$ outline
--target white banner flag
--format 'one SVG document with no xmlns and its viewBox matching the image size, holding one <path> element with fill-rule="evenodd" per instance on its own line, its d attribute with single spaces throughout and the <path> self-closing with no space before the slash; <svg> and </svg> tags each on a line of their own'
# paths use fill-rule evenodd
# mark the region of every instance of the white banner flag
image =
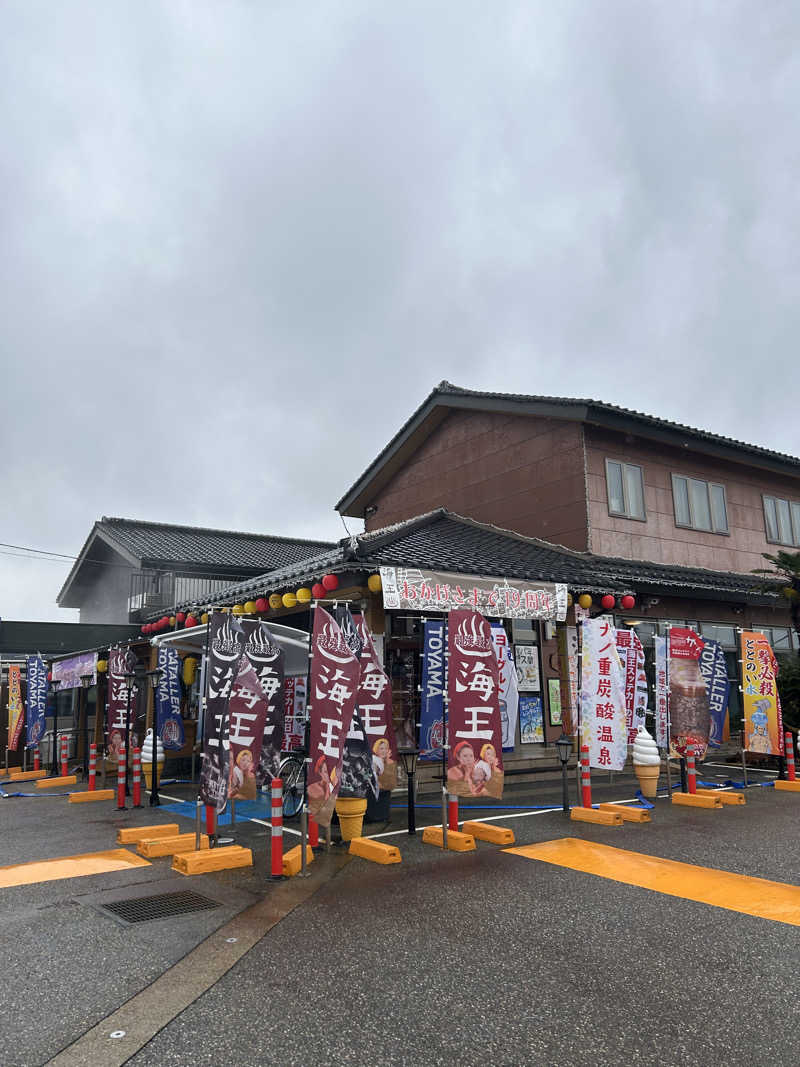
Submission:
<svg viewBox="0 0 800 1067">
<path fill-rule="evenodd" d="M 590 747 L 590 766 L 600 769 L 623 770 L 627 755 L 627 734 L 625 688 L 625 670 L 617 649 L 615 630 L 606 620 L 587 619 L 582 622 L 582 670 L 580 695 L 581 717 L 581 744 Z"/>
<path fill-rule="evenodd" d="M 498 664 L 500 687 L 499 693 L 502 737 L 502 746 L 504 750 L 514 750 L 518 717 L 519 697 L 515 667 L 508 637 L 502 624 L 492 623 L 492 641 Z"/>
<path fill-rule="evenodd" d="M 668 706 L 669 692 L 667 655 L 666 648 L 667 638 L 662 636 L 656 636 L 654 640 L 655 654 L 656 743 L 660 749 L 666 750 L 669 746 L 669 725 Z"/>
</svg>

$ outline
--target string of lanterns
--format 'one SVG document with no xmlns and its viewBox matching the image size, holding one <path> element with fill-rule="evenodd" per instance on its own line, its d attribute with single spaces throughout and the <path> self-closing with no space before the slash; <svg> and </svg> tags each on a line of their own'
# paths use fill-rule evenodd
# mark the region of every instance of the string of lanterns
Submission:
<svg viewBox="0 0 800 1067">
<path fill-rule="evenodd" d="M 337 575 L 328 573 L 310 587 L 304 587 L 281 594 L 275 593 L 252 600 L 219 608 L 224 613 L 229 613 L 237 617 L 245 615 L 262 614 L 270 610 L 289 609 L 308 604 L 313 600 L 320 600 L 330 593 L 335 592 L 339 586 L 339 579 Z M 146 636 L 182 626 L 188 629 L 208 622 L 209 615 L 207 611 L 197 615 L 193 612 L 179 612 L 142 625 L 140 629 L 142 634 Z M 369 577 L 368 584 L 370 591 L 377 592 L 381 590 L 381 580 L 379 575 L 375 574 Z"/>
<path fill-rule="evenodd" d="M 619 598 L 614 595 L 609 593 L 604 595 L 600 599 L 600 605 L 604 610 L 609 611 L 615 608 L 618 603 L 623 610 L 628 611 L 635 607 L 636 601 L 634 596 L 626 594 Z M 585 610 L 589 610 L 594 604 L 592 596 L 587 593 L 577 596 L 577 602 L 580 607 Z M 572 594 L 568 594 L 567 601 L 568 607 L 573 605 L 574 601 Z"/>
</svg>

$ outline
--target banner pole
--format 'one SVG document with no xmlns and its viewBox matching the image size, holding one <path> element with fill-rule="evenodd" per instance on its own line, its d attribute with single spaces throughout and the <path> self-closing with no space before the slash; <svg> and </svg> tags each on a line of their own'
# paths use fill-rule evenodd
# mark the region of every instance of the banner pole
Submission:
<svg viewBox="0 0 800 1067">
<path fill-rule="evenodd" d="M 447 850 L 448 816 L 447 769 L 447 763 L 449 747 L 448 731 L 449 705 L 449 648 L 443 652 L 444 664 L 443 697 L 442 777 L 442 844 L 443 850 Z M 450 630 L 448 617 L 448 645 Z"/>
<path fill-rule="evenodd" d="M 303 752 L 303 798 L 301 808 L 301 867 L 300 876 L 304 878 L 309 876 L 307 865 L 308 817 L 307 791 L 308 783 L 308 765 L 310 761 L 310 712 L 313 704 L 308 700 L 311 695 L 310 684 L 311 674 L 313 630 L 313 620 L 316 609 L 316 600 L 309 603 L 308 624 L 308 639 L 305 720 Z M 330 821 L 327 829 L 328 841 L 330 833 Z"/>
<path fill-rule="evenodd" d="M 740 701 L 742 708 L 741 754 L 743 773 L 743 784 L 747 788 L 746 741 L 746 728 L 744 702 L 744 692 L 743 685 L 744 677 L 743 654 L 743 628 L 737 626 L 738 643 L 739 685 Z"/>
<path fill-rule="evenodd" d="M 577 804 L 580 808 L 583 804 L 581 760 L 580 756 L 581 744 L 581 701 L 580 697 L 582 684 L 582 658 L 583 636 L 582 631 L 583 619 L 576 621 L 576 634 L 577 650 L 576 654 L 577 666 L 577 699 L 575 711 L 577 754 L 575 769 L 576 777 L 576 784 Z"/>
</svg>

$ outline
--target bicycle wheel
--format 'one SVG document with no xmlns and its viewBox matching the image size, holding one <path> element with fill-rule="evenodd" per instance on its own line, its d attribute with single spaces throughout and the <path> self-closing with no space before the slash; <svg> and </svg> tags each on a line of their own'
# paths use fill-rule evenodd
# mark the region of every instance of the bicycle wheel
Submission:
<svg viewBox="0 0 800 1067">
<path fill-rule="evenodd" d="M 298 814 L 302 806 L 303 800 L 303 761 L 301 757 L 291 754 L 280 763 L 279 774 L 283 784 L 283 813 L 284 817 L 290 818 Z"/>
</svg>

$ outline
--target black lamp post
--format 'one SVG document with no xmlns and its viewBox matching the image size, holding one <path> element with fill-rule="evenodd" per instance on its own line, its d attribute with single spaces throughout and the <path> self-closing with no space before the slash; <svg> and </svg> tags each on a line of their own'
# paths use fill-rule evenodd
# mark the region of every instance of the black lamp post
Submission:
<svg viewBox="0 0 800 1067">
<path fill-rule="evenodd" d="M 130 738 L 130 728 L 131 702 L 133 685 L 136 679 L 136 675 L 132 672 L 125 672 L 124 676 L 127 690 L 127 702 L 125 728 L 125 796 L 131 796 L 129 782 L 131 761 L 129 748 Z"/>
<path fill-rule="evenodd" d="M 564 813 L 569 814 L 570 809 L 568 793 L 567 764 L 573 747 L 571 738 L 562 731 L 562 735 L 555 742 L 557 748 L 562 770 L 562 804 Z"/>
<path fill-rule="evenodd" d="M 419 749 L 414 747 L 398 749 L 398 754 L 402 762 L 404 770 L 408 778 L 408 833 L 414 836 L 416 832 L 415 815 L 414 778 L 416 769 L 417 759 L 419 755 Z"/>
<path fill-rule="evenodd" d="M 82 701 L 83 705 L 83 773 L 84 781 L 88 780 L 89 758 L 89 751 L 88 708 L 88 690 L 92 683 L 92 674 L 85 674 L 80 676 L 81 685 L 83 693 Z"/>
<path fill-rule="evenodd" d="M 147 672 L 147 676 L 151 682 L 153 702 L 152 733 L 151 743 L 152 747 L 151 756 L 151 778 L 152 786 L 149 801 L 149 806 L 160 806 L 160 801 L 158 789 L 158 750 L 157 691 L 163 672 L 162 668 L 157 667 Z"/>
<path fill-rule="evenodd" d="M 57 763 L 57 738 L 58 716 L 58 691 L 60 684 L 60 680 L 51 680 L 51 686 L 54 697 L 52 745 L 51 750 L 51 777 L 58 776 Z"/>
</svg>

